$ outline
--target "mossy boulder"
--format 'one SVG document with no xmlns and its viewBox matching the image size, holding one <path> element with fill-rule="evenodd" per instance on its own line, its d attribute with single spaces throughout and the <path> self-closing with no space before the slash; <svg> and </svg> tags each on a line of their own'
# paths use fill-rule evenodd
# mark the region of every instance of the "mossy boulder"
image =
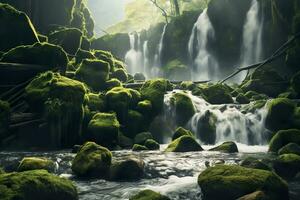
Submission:
<svg viewBox="0 0 300 200">
<path fill-rule="evenodd" d="M 105 95 L 102 93 L 88 93 L 85 95 L 85 99 L 84 104 L 88 107 L 90 111 L 101 112 L 105 111 L 106 107 L 106 102 Z"/>
<path fill-rule="evenodd" d="M 300 145 L 299 145 L 295 143 L 290 143 L 284 146 L 280 149 L 279 149 L 278 153 L 279 155 L 288 154 L 296 154 L 300 156 Z"/>
<path fill-rule="evenodd" d="M 11 6 L 7 4 L 4 4 L 0 3 L 0 22 L 2 29 L 1 27 L 0 34 L 0 38 L 2 38 L 0 46 L 0 51 L 4 51 L 5 52 L 17 46 L 24 45 L 30 45 L 39 42 L 38 36 L 29 18 L 25 13 L 18 11 Z"/>
<path fill-rule="evenodd" d="M 248 157 L 246 158 L 242 161 L 240 165 L 243 167 L 257 169 L 267 170 L 271 171 L 271 168 L 266 164 L 260 160 L 256 158 L 252 157 Z"/>
<path fill-rule="evenodd" d="M 112 78 L 115 78 L 124 83 L 128 80 L 128 76 L 125 70 L 123 69 L 116 69 L 111 75 Z"/>
<path fill-rule="evenodd" d="M 225 142 L 220 145 L 209 150 L 210 151 L 218 151 L 224 153 L 236 153 L 238 152 L 238 148 L 236 144 L 234 142 L 228 141 L 229 142 Z"/>
<path fill-rule="evenodd" d="M 144 174 L 144 163 L 142 160 L 134 158 L 130 158 L 122 161 L 117 161 L 112 163 L 110 170 L 110 180 L 119 181 L 135 181 L 141 179 Z"/>
<path fill-rule="evenodd" d="M 287 179 L 294 178 L 297 173 L 300 172 L 300 156 L 295 154 L 284 154 L 275 159 L 273 166 L 277 174 Z"/>
<path fill-rule="evenodd" d="M 58 70 L 62 73 L 65 73 L 68 63 L 68 58 L 65 51 L 60 47 L 59 46 L 47 43 L 36 43 L 32 45 L 23 46 L 19 46 L 10 50 L 4 54 L 3 55 L 0 61 L 3 62 L 7 62 L 27 64 L 32 64 L 39 65 L 45 69 L 43 69 L 44 71 L 51 70 Z"/>
<path fill-rule="evenodd" d="M 153 111 L 153 114 L 157 114 L 161 112 L 163 108 L 164 94 L 168 91 L 172 90 L 173 89 L 172 85 L 168 80 L 162 79 L 152 79 L 154 80 L 149 80 L 144 83 L 140 91 L 141 91 L 142 97 L 144 100 L 148 100 L 151 102 Z"/>
<path fill-rule="evenodd" d="M 76 64 L 80 64 L 84 59 L 89 59 L 93 60 L 96 59 L 96 58 L 92 52 L 81 49 L 78 49 L 75 55 L 76 56 L 75 58 Z"/>
<path fill-rule="evenodd" d="M 138 102 L 137 107 L 136 109 L 141 113 L 145 115 L 150 115 L 152 110 L 152 105 L 151 101 L 147 100 L 142 101 Z"/>
<path fill-rule="evenodd" d="M 109 173 L 109 169 L 111 165 L 112 159 L 112 153 L 107 149 L 93 142 L 87 142 L 81 147 L 79 151 L 76 155 L 72 162 L 72 170 L 77 176 L 82 177 L 106 177 Z"/>
<path fill-rule="evenodd" d="M 194 135 L 191 131 L 187 130 L 182 127 L 178 127 L 173 134 L 172 139 L 173 142 L 175 140 L 182 136 L 186 136 L 184 135 L 194 137 Z"/>
<path fill-rule="evenodd" d="M 145 75 L 142 73 L 135 73 L 134 76 L 134 80 L 137 81 L 145 81 L 146 79 Z"/>
<path fill-rule="evenodd" d="M 107 113 L 96 113 L 91 120 L 88 125 L 88 139 L 92 141 L 94 141 L 99 144 L 106 147 L 112 147 L 116 145 L 118 141 L 118 134 L 120 126 L 120 124 L 115 114 Z"/>
<path fill-rule="evenodd" d="M 199 143 L 196 141 L 194 137 L 185 135 L 178 138 L 170 143 L 165 151 L 168 152 L 188 152 L 197 151 L 201 151 L 203 150 Z"/>
<path fill-rule="evenodd" d="M 101 60 L 94 60 L 87 59 L 83 60 L 76 72 L 76 78 L 81 81 L 85 83 L 89 86 L 94 90 L 98 91 L 106 88 L 106 82 L 108 79 L 109 75 L 110 67 L 109 63 L 106 62 Z"/>
<path fill-rule="evenodd" d="M 160 147 L 159 143 L 152 139 L 147 139 L 144 144 L 145 146 L 146 147 L 150 150 L 159 150 L 160 148 Z"/>
<path fill-rule="evenodd" d="M 201 141 L 205 144 L 215 144 L 216 140 L 216 127 L 217 119 L 216 115 L 212 112 L 208 110 L 204 112 L 204 114 L 198 119 L 197 126 L 197 135 Z"/>
<path fill-rule="evenodd" d="M 125 135 L 131 138 L 133 138 L 139 133 L 146 130 L 145 125 L 146 127 L 146 122 L 143 115 L 137 111 L 133 110 L 128 110 L 128 114 L 125 122 L 124 125 L 123 129 L 122 129 Z"/>
<path fill-rule="evenodd" d="M 291 85 L 295 92 L 296 91 L 299 95 L 300 93 L 300 71 L 294 75 L 291 80 Z"/>
<path fill-rule="evenodd" d="M 134 144 L 132 148 L 132 151 L 148 151 L 149 150 L 146 146 L 137 144 Z"/>
<path fill-rule="evenodd" d="M 233 103 L 233 100 L 229 90 L 228 89 L 225 85 L 221 84 L 213 84 L 215 85 L 210 85 L 201 87 L 201 89 L 202 97 L 208 102 L 212 104 L 226 104 Z"/>
<path fill-rule="evenodd" d="M 122 83 L 117 79 L 115 78 L 111 78 L 113 79 L 108 79 L 110 80 L 106 81 L 106 90 L 110 90 L 116 87 L 122 87 Z"/>
<path fill-rule="evenodd" d="M 239 94 L 236 98 L 236 101 L 241 104 L 246 104 L 250 103 L 250 100 L 244 95 L 243 94 Z"/>
<path fill-rule="evenodd" d="M 171 98 L 171 104 L 175 111 L 176 117 L 176 123 L 180 126 L 184 126 L 192 117 L 195 113 L 195 109 L 192 101 L 188 95 L 183 93 L 175 93 Z"/>
<path fill-rule="evenodd" d="M 159 193 L 155 192 L 151 190 L 144 190 L 140 192 L 134 196 L 128 199 L 131 200 L 169 200 L 171 199 L 166 196 L 162 195 Z"/>
<path fill-rule="evenodd" d="M 4 137 L 8 135 L 9 124 L 10 118 L 10 106 L 8 102 L 0 100 L 0 140 L 4 138 Z"/>
<path fill-rule="evenodd" d="M 72 55 L 75 55 L 77 51 L 81 46 L 82 37 L 82 33 L 79 29 L 73 28 L 64 28 L 50 33 L 48 37 L 49 43 L 55 44 L 60 46 L 68 53 Z"/>
<path fill-rule="evenodd" d="M 69 180 L 53 175 L 44 170 L 31 170 L 33 171 L 28 171 L 16 173 L 6 173 L 0 175 L 0 189 L 1 187 L 0 199 L 11 200 L 15 199 L 30 200 L 34 197 L 36 199 L 59 200 L 78 200 L 78 196 L 76 188 L 73 183 Z"/>
<path fill-rule="evenodd" d="M 124 135 L 123 133 L 119 132 L 118 139 L 118 145 L 123 148 L 128 149 L 132 148 L 133 144 L 133 139 L 130 138 Z"/>
<path fill-rule="evenodd" d="M 111 68 L 111 72 L 114 71 L 114 68 L 116 64 L 116 60 L 112 53 L 108 51 L 98 50 L 94 50 L 93 52 L 95 57 L 100 60 L 102 60 L 109 63 Z"/>
<path fill-rule="evenodd" d="M 290 129 L 288 130 L 282 130 L 277 132 L 272 138 L 269 144 L 269 151 L 272 152 L 278 152 L 279 149 L 290 143 L 295 143 L 299 145 L 300 145 L 300 130 L 294 129 Z"/>
<path fill-rule="evenodd" d="M 17 171 L 19 172 L 33 170 L 43 169 L 48 171 L 49 172 L 54 172 L 56 167 L 55 163 L 51 160 L 45 158 L 33 157 L 27 157 L 23 158 L 19 166 L 18 167 Z"/>
<path fill-rule="evenodd" d="M 201 189 L 204 198 L 208 200 L 223 199 L 236 199 L 245 195 L 249 194 L 258 190 L 262 190 L 268 195 L 269 199 L 275 200 L 288 199 L 289 197 L 287 183 L 283 181 L 280 177 L 269 171 L 263 170 L 246 168 L 239 166 L 216 165 L 215 167 L 209 167 L 199 175 L 198 179 L 198 183 Z"/>
<path fill-rule="evenodd" d="M 144 145 L 147 140 L 149 139 L 153 139 L 153 137 L 151 133 L 149 132 L 144 132 L 137 134 L 134 138 L 134 143 L 137 144 Z"/>
</svg>

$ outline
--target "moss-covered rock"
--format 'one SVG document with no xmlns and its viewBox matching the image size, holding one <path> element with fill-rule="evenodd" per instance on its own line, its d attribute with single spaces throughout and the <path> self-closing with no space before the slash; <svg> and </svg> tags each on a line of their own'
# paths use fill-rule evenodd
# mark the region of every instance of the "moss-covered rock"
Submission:
<svg viewBox="0 0 300 200">
<path fill-rule="evenodd" d="M 140 192 L 136 195 L 130 198 L 129 200 L 171 200 L 168 197 L 160 194 L 151 190 L 144 190 Z"/>
<path fill-rule="evenodd" d="M 0 3 L 0 17 L 1 15 L 0 21 L 1 27 L 2 27 L 0 31 L 0 38 L 2 38 L 0 46 L 0 51 L 4 51 L 5 52 L 17 46 L 24 45 L 30 45 L 40 41 L 39 40 L 37 34 L 30 20 L 26 14 L 22 12 L 18 11 L 9 5 Z"/>
<path fill-rule="evenodd" d="M 113 78 L 107 81 L 106 82 L 106 90 L 110 90 L 116 87 L 122 87 L 122 83 L 117 79 L 115 78 Z"/>
<path fill-rule="evenodd" d="M 171 105 L 173 106 L 176 113 L 176 123 L 180 126 L 184 126 L 192 117 L 195 113 L 195 109 L 192 101 L 188 95 L 183 93 L 175 93 L 171 98 Z"/>
<path fill-rule="evenodd" d="M 152 139 L 147 139 L 144 144 L 145 146 L 146 147 L 150 150 L 159 150 L 160 148 L 160 147 L 159 143 Z"/>
<path fill-rule="evenodd" d="M 123 148 L 127 149 L 131 149 L 133 145 L 133 140 L 130 138 L 124 135 L 123 133 L 119 132 L 118 139 L 118 145 Z"/>
<path fill-rule="evenodd" d="M 111 75 L 112 78 L 115 78 L 124 83 L 128 80 L 128 76 L 125 70 L 123 69 L 116 69 Z"/>
<path fill-rule="evenodd" d="M 138 102 L 137 107 L 136 109 L 141 113 L 144 115 L 150 115 L 152 110 L 152 105 L 151 101 L 147 100 L 142 101 Z"/>
<path fill-rule="evenodd" d="M 134 144 L 132 148 L 132 151 L 148 151 L 149 150 L 146 146 L 137 144 Z"/>
<path fill-rule="evenodd" d="M 197 151 L 201 151 L 203 150 L 199 143 L 196 141 L 194 137 L 185 135 L 178 138 L 169 144 L 166 150 L 164 151 L 169 152 L 186 152 Z"/>
<path fill-rule="evenodd" d="M 287 183 L 273 173 L 269 171 L 256 169 L 245 168 L 240 166 L 236 166 L 216 165 L 215 167 L 211 167 L 207 169 L 200 174 L 198 178 L 198 183 L 201 188 L 204 198 L 208 200 L 223 199 L 236 199 L 243 196 L 256 191 L 260 190 L 265 191 L 269 198 L 275 200 L 288 199 L 288 190 Z"/>
<path fill-rule="evenodd" d="M 173 142 L 175 140 L 182 136 L 186 136 L 184 135 L 194 137 L 194 135 L 191 131 L 187 130 L 182 127 L 178 127 L 173 134 L 172 139 Z"/>
<path fill-rule="evenodd" d="M 125 121 L 123 129 L 122 129 L 125 135 L 131 138 L 133 138 L 139 133 L 146 130 L 146 122 L 143 115 L 137 111 L 133 110 L 128 110 L 128 113 L 126 121 Z"/>
<path fill-rule="evenodd" d="M 111 166 L 112 156 L 111 152 L 107 149 L 93 142 L 87 142 L 82 146 L 72 162 L 72 170 L 77 176 L 82 177 L 105 177 L 108 175 L 110 166 Z"/>
<path fill-rule="evenodd" d="M 137 81 L 145 81 L 146 79 L 145 75 L 142 73 L 135 73 L 134 76 L 134 80 Z"/>
<path fill-rule="evenodd" d="M 290 143 L 295 143 L 299 145 L 300 145 L 300 130 L 294 129 L 290 129 L 288 130 L 282 130 L 277 132 L 272 138 L 269 144 L 269 151 L 272 152 L 276 152 L 284 146 Z"/>
<path fill-rule="evenodd" d="M 256 158 L 252 157 L 248 157 L 246 158 L 242 161 L 240 165 L 243 167 L 257 169 L 267 170 L 271 171 L 271 168 L 266 164 L 260 160 Z"/>
<path fill-rule="evenodd" d="M 73 183 L 69 180 L 53 175 L 44 170 L 33 170 L 31 171 L 22 172 L 16 173 L 6 173 L 0 175 L 0 189 L 1 187 L 0 199 L 11 200 L 15 199 L 30 200 L 34 197 L 36 199 L 59 200 L 78 200 L 78 196 L 76 188 Z"/>
<path fill-rule="evenodd" d="M 48 171 L 49 172 L 54 172 L 56 167 L 55 163 L 51 160 L 45 158 L 33 157 L 24 157 L 18 167 L 17 171 L 19 172 L 33 170 L 43 169 Z"/>
<path fill-rule="evenodd" d="M 105 89 L 106 83 L 108 79 L 109 75 L 110 67 L 109 63 L 106 62 L 101 60 L 94 60 L 87 59 L 83 60 L 76 72 L 76 76 L 78 80 L 80 80 L 84 82 L 93 89 L 97 91 L 102 90 L 100 89 Z"/>
<path fill-rule="evenodd" d="M 80 64 L 84 59 L 92 59 L 92 60 L 96 59 L 96 58 L 92 52 L 81 49 L 78 49 L 75 55 L 76 64 Z"/>
<path fill-rule="evenodd" d="M 295 154 L 284 154 L 275 159 L 273 166 L 277 174 L 285 178 L 294 178 L 297 173 L 300 172 L 300 156 Z"/>
<path fill-rule="evenodd" d="M 278 153 L 279 155 L 288 154 L 296 154 L 300 156 L 300 145 L 299 145 L 295 143 L 290 143 L 284 146 L 280 149 L 279 149 Z"/>
<path fill-rule="evenodd" d="M 94 54 L 97 59 L 105 61 L 109 63 L 111 67 L 111 72 L 114 71 L 114 68 L 116 64 L 116 60 L 111 52 L 107 51 L 99 50 L 94 50 L 93 52 Z"/>
<path fill-rule="evenodd" d="M 4 138 L 4 137 L 8 135 L 9 124 L 10 118 L 10 106 L 8 102 L 0 100 L 0 140 Z"/>
<path fill-rule="evenodd" d="M 203 86 L 201 89 L 201 91 L 203 98 L 212 104 L 224 104 L 233 103 L 233 100 L 229 90 L 228 89 L 225 85 L 219 84 L 215 84 L 213 85 Z"/>
<path fill-rule="evenodd" d="M 88 127 L 88 139 L 92 141 L 94 141 L 99 144 L 106 147 L 112 147 L 116 145 L 118 141 L 118 134 L 120 126 L 119 122 L 115 114 L 105 113 L 98 113 L 93 116 L 93 117 L 91 121 L 89 122 Z"/>
<path fill-rule="evenodd" d="M 237 145 L 233 142 L 229 141 L 227 142 L 225 142 L 220 145 L 209 150 L 210 151 L 219 151 L 225 153 L 237 153 L 238 151 Z"/>
<path fill-rule="evenodd" d="M 244 95 L 243 94 L 239 94 L 236 98 L 236 101 L 241 104 L 246 104 L 250 103 L 250 100 Z"/>
<path fill-rule="evenodd" d="M 106 107 L 106 102 L 105 95 L 102 93 L 97 93 L 99 94 L 93 93 L 87 93 L 85 96 L 85 100 L 84 104 L 88 107 L 90 111 L 101 112 L 105 111 Z"/>
<path fill-rule="evenodd" d="M 144 174 L 144 162 L 141 160 L 134 158 L 130 158 L 122 161 L 113 162 L 110 169 L 110 179 L 116 181 L 135 181 L 141 179 Z"/>
<path fill-rule="evenodd" d="M 216 128 L 217 118 L 215 114 L 208 110 L 198 119 L 197 126 L 197 135 L 201 141 L 205 144 L 215 144 L 216 140 Z"/>
<path fill-rule="evenodd" d="M 134 138 L 134 143 L 137 144 L 144 145 L 147 140 L 149 139 L 153 139 L 153 137 L 151 133 L 149 132 L 144 132 L 137 134 Z"/>
<path fill-rule="evenodd" d="M 191 91 L 195 89 L 197 86 L 198 85 L 191 81 L 183 81 L 182 83 L 181 81 L 180 88 L 183 90 L 191 90 Z"/>
<path fill-rule="evenodd" d="M 65 72 L 68 64 L 68 58 L 65 51 L 60 47 L 52 44 L 46 43 L 36 43 L 32 45 L 23 46 L 19 46 L 10 50 L 3 55 L 0 61 L 3 62 L 7 62 L 27 64 L 32 64 L 39 65 L 42 67 L 44 67 L 44 71 L 51 70 L 58 70 L 63 73 Z"/>
</svg>

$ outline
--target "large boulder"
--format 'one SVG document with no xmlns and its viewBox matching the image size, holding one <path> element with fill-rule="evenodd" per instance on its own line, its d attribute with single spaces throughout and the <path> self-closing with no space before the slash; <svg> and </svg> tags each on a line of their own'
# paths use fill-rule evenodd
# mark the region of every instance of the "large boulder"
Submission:
<svg viewBox="0 0 300 200">
<path fill-rule="evenodd" d="M 143 115 L 137 111 L 133 110 L 128 110 L 128 114 L 125 122 L 124 123 L 123 131 L 125 135 L 132 138 L 136 136 L 136 134 L 140 133 L 141 132 L 146 130 L 146 128 L 145 128 L 147 123 L 145 120 Z"/>
<path fill-rule="evenodd" d="M 288 154 L 295 154 L 300 155 L 300 145 L 299 145 L 295 143 L 290 143 L 284 146 L 280 149 L 279 149 L 278 153 L 279 155 Z"/>
<path fill-rule="evenodd" d="M 294 178 L 297 173 L 300 172 L 300 156 L 295 154 L 284 154 L 275 159 L 273 166 L 277 174 L 287 179 Z"/>
<path fill-rule="evenodd" d="M 125 159 L 127 160 L 113 162 L 110 169 L 110 179 L 116 181 L 135 181 L 141 179 L 144 174 L 144 162 L 141 160 L 133 158 L 128 158 L 130 159 Z"/>
<path fill-rule="evenodd" d="M 56 167 L 56 164 L 51 160 L 45 158 L 33 157 L 24 157 L 18 167 L 17 171 L 19 172 L 33 170 L 43 169 L 48 171 L 49 172 L 54 172 Z"/>
<path fill-rule="evenodd" d="M 37 34 L 30 20 L 26 14 L 22 12 L 18 11 L 9 5 L 0 3 L 0 22 L 2 29 L 1 27 L 0 34 L 1 42 L 0 47 L 0 51 L 4 51 L 5 52 L 17 46 L 24 45 L 30 45 L 39 42 Z"/>
<path fill-rule="evenodd" d="M 105 113 L 96 113 L 91 120 L 88 125 L 88 140 L 96 142 L 96 143 L 106 147 L 113 147 L 117 144 L 118 140 L 118 134 L 120 126 L 120 124 L 115 114 Z"/>
<path fill-rule="evenodd" d="M 213 84 L 215 85 L 210 85 L 201 87 L 201 96 L 208 102 L 212 104 L 226 104 L 233 103 L 233 100 L 231 94 L 229 90 L 225 85 L 221 84 Z"/>
<path fill-rule="evenodd" d="M 273 200 L 289 199 L 287 183 L 283 181 L 280 177 L 269 171 L 263 170 L 246 168 L 239 166 L 216 165 L 215 167 L 210 167 L 201 173 L 198 178 L 198 183 L 202 191 L 203 196 L 206 200 L 225 199 L 236 199 L 245 195 L 249 194 L 258 190 L 264 191 L 269 198 Z"/>
<path fill-rule="evenodd" d="M 186 152 L 197 151 L 201 151 L 203 150 L 199 143 L 196 141 L 194 137 L 185 135 L 178 138 L 169 144 L 166 150 L 164 151 L 169 152 Z"/>
<path fill-rule="evenodd" d="M 179 137 L 187 135 L 188 136 L 194 137 L 194 135 L 191 131 L 187 130 L 182 127 L 178 127 L 173 134 L 172 138 L 172 142 L 173 141 L 179 138 Z"/>
<path fill-rule="evenodd" d="M 76 155 L 72 162 L 72 170 L 77 176 L 82 177 L 107 177 L 109 173 L 109 169 L 111 165 L 112 160 L 112 156 L 111 152 L 107 149 L 93 142 L 87 142 L 81 147 L 79 151 Z"/>
<path fill-rule="evenodd" d="M 169 200 L 171 199 L 166 196 L 160 194 L 151 190 L 144 190 L 142 191 L 130 198 L 128 199 L 131 200 Z"/>
<path fill-rule="evenodd" d="M 288 130 L 283 130 L 279 131 L 274 135 L 269 144 L 269 151 L 272 152 L 276 152 L 286 145 L 290 143 L 295 143 L 299 145 L 300 145 L 300 130 L 294 129 L 290 129 Z"/>
<path fill-rule="evenodd" d="M 55 200 L 78 200 L 78 196 L 76 188 L 73 183 L 69 180 L 53 175 L 44 170 L 31 170 L 33 171 L 28 171 L 16 173 L 5 173 L 0 175 L 0 186 L 1 190 L 0 195 L 0 199 L 11 200 L 17 199 L 28 200 L 36 199 Z"/>
<path fill-rule="evenodd" d="M 234 142 L 228 141 L 229 142 L 225 142 L 220 145 L 209 150 L 210 151 L 218 151 L 224 153 L 236 153 L 238 152 L 238 148 L 236 144 Z"/>
</svg>

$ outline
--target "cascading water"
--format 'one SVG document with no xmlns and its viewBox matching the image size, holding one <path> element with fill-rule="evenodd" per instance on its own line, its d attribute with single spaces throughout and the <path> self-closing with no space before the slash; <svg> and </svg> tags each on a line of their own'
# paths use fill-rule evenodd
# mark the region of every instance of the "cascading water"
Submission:
<svg viewBox="0 0 300 200">
<path fill-rule="evenodd" d="M 143 72 L 143 53 L 141 49 L 140 35 L 135 33 L 131 33 L 133 34 L 129 34 L 130 46 L 130 50 L 126 53 L 125 58 L 125 62 L 127 66 L 127 70 L 131 73 L 133 74 L 139 72 Z"/>
<path fill-rule="evenodd" d="M 167 25 L 166 23 L 163 28 L 163 29 L 160 39 L 157 49 L 157 51 L 154 57 L 154 66 L 152 68 L 152 75 L 153 77 L 157 77 L 161 75 L 161 70 L 160 70 L 162 63 L 161 58 L 162 60 L 162 54 L 164 46 L 164 41 Z"/>
<path fill-rule="evenodd" d="M 193 80 L 216 80 L 218 76 L 217 74 L 219 66 L 217 61 L 213 55 L 208 51 L 207 46 L 209 38 L 214 38 L 214 29 L 207 14 L 207 9 L 205 9 L 200 15 L 196 23 L 194 24 L 190 38 L 189 37 L 188 50 L 189 58 L 191 59 L 192 67 L 191 74 Z"/>
<path fill-rule="evenodd" d="M 143 46 L 143 71 L 141 71 L 145 74 L 148 74 L 149 64 L 149 52 L 148 45 L 148 41 L 144 41 Z"/>
</svg>

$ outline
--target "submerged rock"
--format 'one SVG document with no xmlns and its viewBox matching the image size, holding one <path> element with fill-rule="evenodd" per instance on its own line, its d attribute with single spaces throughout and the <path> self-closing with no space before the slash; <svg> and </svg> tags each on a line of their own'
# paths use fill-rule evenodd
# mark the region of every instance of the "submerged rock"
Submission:
<svg viewBox="0 0 300 200">
<path fill-rule="evenodd" d="M 133 158 L 131 158 L 121 161 L 113 162 L 110 169 L 110 180 L 117 181 L 135 181 L 141 179 L 144 174 L 144 162 L 141 160 Z"/>
<path fill-rule="evenodd" d="M 279 155 L 286 154 L 296 154 L 300 156 L 300 145 L 299 145 L 295 143 L 290 143 L 284 146 L 280 149 L 279 148 L 278 153 Z"/>
<path fill-rule="evenodd" d="M 287 183 L 283 181 L 280 177 L 270 171 L 255 169 L 246 168 L 239 166 L 216 165 L 215 167 L 211 167 L 207 169 L 200 174 L 198 178 L 198 183 L 201 188 L 203 195 L 206 200 L 225 199 L 236 199 L 248 194 L 252 193 L 258 190 L 264 191 L 269 199 L 276 200 L 288 199 L 289 197 Z"/>
<path fill-rule="evenodd" d="M 87 142 L 82 146 L 80 150 L 75 157 L 72 162 L 72 170 L 77 176 L 82 177 L 106 177 L 109 173 L 109 169 L 111 165 L 112 157 L 112 156 L 111 152 L 107 149 L 93 142 Z"/>
<path fill-rule="evenodd" d="M 238 148 L 236 144 L 234 142 L 228 141 L 229 142 L 225 142 L 222 144 L 209 150 L 210 151 L 219 151 L 223 153 L 236 153 L 238 152 Z"/>
<path fill-rule="evenodd" d="M 136 195 L 128 199 L 131 200 L 171 200 L 166 196 L 164 196 L 158 193 L 151 190 L 144 190 L 140 192 Z"/>
<path fill-rule="evenodd" d="M 17 199 L 28 200 L 36 199 L 59 200 L 78 200 L 78 196 L 76 188 L 73 183 L 69 180 L 53 175 L 44 170 L 34 170 L 30 171 L 15 173 L 6 173 L 0 175 L 0 189 L 1 187 L 0 199 L 11 200 Z"/>
<path fill-rule="evenodd" d="M 299 171 L 300 173 L 300 156 L 295 154 L 284 154 L 275 159 L 273 166 L 277 174 L 287 179 L 294 178 Z"/>
<path fill-rule="evenodd" d="M 17 171 L 19 172 L 33 170 L 43 169 L 48 171 L 49 172 L 54 172 L 56 167 L 56 164 L 51 160 L 45 158 L 31 157 L 27 157 L 23 158 L 19 166 L 18 167 Z"/>
<path fill-rule="evenodd" d="M 187 130 L 182 127 L 178 127 L 175 131 L 172 137 L 172 141 L 173 141 L 177 139 L 182 136 L 186 136 L 184 135 L 194 137 L 194 135 L 191 131 Z"/>
<path fill-rule="evenodd" d="M 300 130 L 294 129 L 290 129 L 288 130 L 283 130 L 279 131 L 274 135 L 269 144 L 269 151 L 272 152 L 277 152 L 284 146 L 290 143 L 295 143 L 299 145 L 300 145 Z"/>
<path fill-rule="evenodd" d="M 170 143 L 165 151 L 168 152 L 188 152 L 197 151 L 201 151 L 203 150 L 199 143 L 196 141 L 194 137 L 185 135 L 178 138 Z"/>
</svg>

